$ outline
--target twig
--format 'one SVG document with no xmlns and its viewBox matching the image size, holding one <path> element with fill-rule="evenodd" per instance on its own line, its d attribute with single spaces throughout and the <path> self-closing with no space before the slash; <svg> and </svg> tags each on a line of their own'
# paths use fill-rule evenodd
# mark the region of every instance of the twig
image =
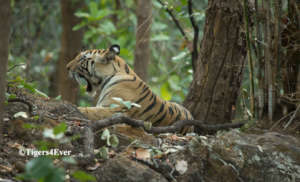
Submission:
<svg viewBox="0 0 300 182">
<path fill-rule="evenodd" d="M 181 120 L 176 122 L 172 125 L 168 126 L 153 127 L 149 128 L 146 126 L 144 121 L 140 120 L 132 119 L 122 115 L 120 116 L 114 116 L 110 118 L 102 119 L 104 120 L 92 121 L 90 122 L 91 128 L 94 130 L 98 130 L 112 125 L 124 123 L 131 126 L 135 127 L 139 127 L 143 128 L 146 132 L 154 134 L 167 133 L 171 133 L 180 132 L 184 126 L 194 126 L 199 127 L 201 131 L 209 133 L 218 131 L 218 130 L 234 128 L 238 128 L 244 125 L 246 122 L 233 123 L 223 124 L 209 125 L 205 124 L 201 121 L 197 120 Z"/>
<path fill-rule="evenodd" d="M 193 45 L 192 56 L 192 60 L 193 68 L 195 68 L 195 64 L 198 57 L 198 51 L 197 49 L 198 45 L 199 29 L 199 28 L 196 23 L 193 15 L 193 11 L 192 6 L 193 8 L 192 0 L 188 0 L 188 10 L 190 21 L 193 27 L 194 31 Z"/>
<path fill-rule="evenodd" d="M 300 104 L 299 104 L 294 113 L 288 122 L 284 127 L 284 130 L 291 124 L 295 117 L 300 108 Z"/>
<path fill-rule="evenodd" d="M 171 17 L 177 27 L 183 36 L 186 41 L 188 42 L 189 40 L 184 31 L 178 20 L 176 18 L 172 11 L 172 10 L 165 6 L 165 4 L 160 0 L 156 0 L 164 7 L 165 7 L 165 9 Z"/>
<path fill-rule="evenodd" d="M 296 111 L 293 111 L 289 113 L 284 116 L 280 119 L 274 123 L 270 129 L 271 130 L 273 130 L 281 121 L 294 113 Z"/>
</svg>

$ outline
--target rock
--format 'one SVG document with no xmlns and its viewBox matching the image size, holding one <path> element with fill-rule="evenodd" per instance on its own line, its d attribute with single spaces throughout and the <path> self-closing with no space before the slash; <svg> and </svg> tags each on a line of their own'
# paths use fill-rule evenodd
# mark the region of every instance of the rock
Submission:
<svg viewBox="0 0 300 182">
<path fill-rule="evenodd" d="M 106 182 L 118 181 L 119 182 L 133 182 L 131 181 L 138 182 L 167 182 L 167 180 L 160 174 L 146 166 L 122 156 L 118 156 L 108 161 L 98 170 L 93 174 L 97 177 L 97 181 Z"/>
<path fill-rule="evenodd" d="M 189 167 L 187 172 L 176 179 L 179 181 L 225 181 L 229 182 L 242 181 L 269 182 L 279 182 L 300 181 L 300 143 L 296 138 L 289 136 L 273 132 L 268 132 L 261 135 L 241 133 L 237 130 L 233 130 L 229 132 L 224 132 L 215 136 L 210 137 L 206 140 L 202 138 L 199 140 L 194 139 L 190 143 L 186 151 L 182 152 L 171 157 L 172 160 L 184 160 L 188 161 Z"/>
<path fill-rule="evenodd" d="M 166 160 L 173 169 L 172 175 L 177 181 L 190 182 L 198 181 L 209 182 L 219 182 L 217 181 L 236 182 L 244 181 L 251 182 L 291 182 L 300 181 L 300 142 L 294 137 L 273 132 L 269 132 L 262 134 L 249 134 L 241 132 L 237 130 L 233 130 L 226 132 L 220 132 L 215 136 L 199 137 L 194 137 L 188 144 L 184 150 L 168 155 Z M 95 174 L 99 181 L 166 181 L 166 171 L 152 170 L 148 166 L 136 161 L 133 161 L 126 156 L 122 156 L 107 161 Z M 176 171 L 178 166 L 182 161 L 187 162 L 183 167 L 187 166 L 187 170 L 181 171 Z"/>
</svg>

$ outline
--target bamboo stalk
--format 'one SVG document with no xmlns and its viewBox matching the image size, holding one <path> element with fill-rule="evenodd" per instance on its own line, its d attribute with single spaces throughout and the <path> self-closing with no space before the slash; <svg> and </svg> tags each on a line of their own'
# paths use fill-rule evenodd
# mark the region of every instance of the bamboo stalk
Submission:
<svg viewBox="0 0 300 182">
<path fill-rule="evenodd" d="M 263 50 L 261 45 L 262 39 L 262 33 L 260 20 L 258 17 L 262 18 L 261 17 L 261 13 L 260 15 L 258 0 L 255 0 L 255 11 L 256 9 L 255 16 L 255 22 L 256 30 L 255 34 L 256 38 L 256 44 L 258 67 L 258 109 L 258 113 L 257 117 L 260 119 L 262 118 L 264 105 L 264 84 L 263 73 L 264 69 L 263 54 Z"/>
<path fill-rule="evenodd" d="M 244 16 L 246 35 L 247 53 L 248 62 L 249 70 L 250 88 L 250 110 L 252 115 L 251 118 L 254 118 L 255 116 L 255 103 L 254 92 L 254 88 L 253 65 L 252 57 L 251 52 L 250 36 L 249 27 L 249 21 L 248 16 L 249 16 L 247 12 L 248 6 L 248 0 L 244 0 Z"/>
<path fill-rule="evenodd" d="M 274 106 L 273 99 L 274 95 L 273 94 L 273 79 L 272 69 L 271 54 L 270 50 L 271 42 L 271 33 L 270 29 L 271 13 L 270 7 L 271 9 L 271 0 L 266 0 L 262 1 L 265 2 L 266 15 L 265 32 L 265 36 L 267 45 L 265 48 L 265 57 L 266 67 L 267 81 L 268 105 L 268 118 L 271 122 L 273 119 L 273 104 Z"/>
</svg>

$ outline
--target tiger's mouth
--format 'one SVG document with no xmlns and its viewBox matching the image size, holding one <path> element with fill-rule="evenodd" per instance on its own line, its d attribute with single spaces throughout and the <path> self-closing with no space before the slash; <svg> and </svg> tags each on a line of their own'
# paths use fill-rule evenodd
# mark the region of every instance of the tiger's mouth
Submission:
<svg viewBox="0 0 300 182">
<path fill-rule="evenodd" d="M 95 89 L 93 89 L 93 84 L 91 80 L 87 79 L 84 75 L 77 73 L 73 73 L 73 77 L 77 82 L 77 83 L 81 85 L 85 85 L 86 86 L 86 90 L 87 92 L 91 92 Z"/>
</svg>

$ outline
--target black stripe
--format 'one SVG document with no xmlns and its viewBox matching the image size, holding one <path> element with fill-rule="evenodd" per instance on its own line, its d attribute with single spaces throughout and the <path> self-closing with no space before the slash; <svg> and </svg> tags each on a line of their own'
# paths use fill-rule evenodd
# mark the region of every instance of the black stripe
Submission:
<svg viewBox="0 0 300 182">
<path fill-rule="evenodd" d="M 146 94 L 137 101 L 134 103 L 138 103 L 137 104 L 144 100 L 150 93 L 150 90 L 148 90 Z"/>
<path fill-rule="evenodd" d="M 151 113 L 150 116 L 148 116 L 145 120 L 145 121 L 149 121 L 153 116 Z"/>
<path fill-rule="evenodd" d="M 142 112 L 139 116 L 141 116 L 152 109 L 156 104 L 156 97 L 154 97 L 154 101 Z"/>
<path fill-rule="evenodd" d="M 101 100 L 97 103 L 97 104 L 102 102 L 104 99 L 110 92 L 106 92 L 108 93 L 105 93 Z"/>
<path fill-rule="evenodd" d="M 145 84 L 142 91 L 140 94 L 140 95 L 144 93 L 148 88 L 147 84 L 146 86 Z"/>
<path fill-rule="evenodd" d="M 129 73 L 129 68 L 127 64 L 125 64 L 125 70 L 128 75 Z"/>
<path fill-rule="evenodd" d="M 164 103 L 162 103 L 160 108 L 158 112 L 155 116 L 156 117 L 157 116 L 163 111 L 164 107 Z"/>
<path fill-rule="evenodd" d="M 112 79 L 112 77 L 116 76 L 114 75 L 109 76 L 108 78 L 106 78 L 101 87 L 101 91 L 107 83 Z"/>
<path fill-rule="evenodd" d="M 118 66 L 120 67 L 120 61 L 117 61 Z"/>
<path fill-rule="evenodd" d="M 152 91 L 152 95 L 149 100 L 150 102 L 152 100 L 154 96 L 153 92 Z"/>
<path fill-rule="evenodd" d="M 181 114 L 180 111 L 177 115 L 177 118 L 176 116 L 175 121 L 177 121 L 181 118 Z"/>
<path fill-rule="evenodd" d="M 171 106 L 169 106 L 169 114 L 172 115 L 174 114 L 174 112 Z"/>
<path fill-rule="evenodd" d="M 136 81 L 136 78 L 135 75 L 133 79 L 125 79 L 119 80 L 115 82 L 114 82 L 107 86 L 107 88 L 108 88 L 121 82 L 128 81 Z"/>
<path fill-rule="evenodd" d="M 114 65 L 115 64 L 112 64 L 114 71 L 117 72 L 117 70 Z"/>
<path fill-rule="evenodd" d="M 140 88 L 143 83 L 142 81 L 141 81 L 136 89 Z"/>
<path fill-rule="evenodd" d="M 177 113 L 178 113 L 177 106 L 175 104 L 174 108 L 176 112 Z"/>
<path fill-rule="evenodd" d="M 187 120 L 188 118 L 188 114 L 186 110 L 184 109 L 183 108 L 186 118 Z"/>
<path fill-rule="evenodd" d="M 160 125 L 160 123 L 165 117 L 167 113 L 165 112 L 162 117 L 157 120 L 151 124 L 155 125 L 153 124 L 157 125 L 155 126 Z"/>
</svg>

